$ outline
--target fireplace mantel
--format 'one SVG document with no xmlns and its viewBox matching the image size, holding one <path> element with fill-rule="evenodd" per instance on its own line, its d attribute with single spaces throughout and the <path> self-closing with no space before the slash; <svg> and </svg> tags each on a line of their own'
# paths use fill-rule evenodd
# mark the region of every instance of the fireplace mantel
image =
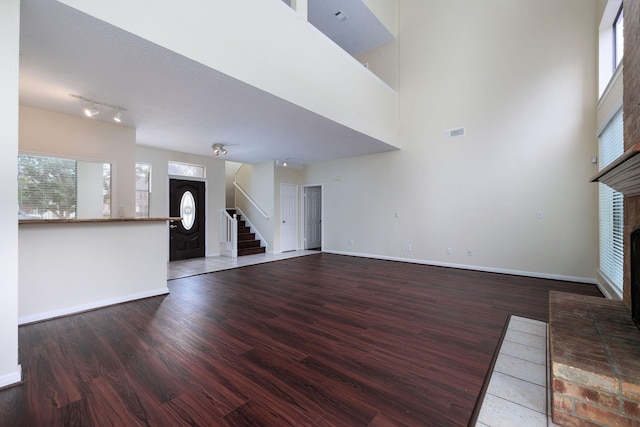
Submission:
<svg viewBox="0 0 640 427">
<path fill-rule="evenodd" d="M 601 182 L 626 196 L 640 196 L 640 156 L 636 155 L 640 153 L 640 141 L 627 150 L 618 158 L 592 178 L 590 182 Z"/>
</svg>

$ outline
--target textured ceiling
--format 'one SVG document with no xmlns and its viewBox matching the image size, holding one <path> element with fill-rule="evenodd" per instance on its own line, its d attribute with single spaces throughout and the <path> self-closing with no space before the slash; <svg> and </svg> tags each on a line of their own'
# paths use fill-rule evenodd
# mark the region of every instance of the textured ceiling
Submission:
<svg viewBox="0 0 640 427">
<path fill-rule="evenodd" d="M 29 106 L 79 116 L 84 103 L 68 95 L 72 93 L 128 108 L 121 125 L 136 128 L 138 144 L 202 155 L 210 155 L 212 143 L 223 142 L 229 146 L 228 160 L 251 163 L 288 158 L 295 162 L 305 164 L 392 150 L 391 146 L 341 125 L 228 76 L 52 0 L 22 0 L 21 6 L 20 103 Z M 112 111 L 101 107 L 101 114 L 95 119 L 112 122 Z"/>
</svg>

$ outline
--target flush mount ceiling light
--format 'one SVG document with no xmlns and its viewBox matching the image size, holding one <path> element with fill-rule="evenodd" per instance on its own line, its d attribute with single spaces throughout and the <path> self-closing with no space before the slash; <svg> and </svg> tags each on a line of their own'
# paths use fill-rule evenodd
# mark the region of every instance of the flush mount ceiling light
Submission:
<svg viewBox="0 0 640 427">
<path fill-rule="evenodd" d="M 84 112 L 87 117 L 94 117 L 100 113 L 100 110 L 95 105 L 99 105 L 111 108 L 114 112 L 113 117 L 114 121 L 120 123 L 122 119 L 122 112 L 128 110 L 125 108 L 117 105 L 111 104 L 74 94 L 69 94 L 69 96 L 90 103 L 90 107 L 87 107 L 83 109 Z"/>
<path fill-rule="evenodd" d="M 225 149 L 223 144 L 219 143 L 216 143 L 212 145 L 213 153 L 214 156 L 219 156 L 220 154 L 225 155 L 226 155 L 228 151 Z"/>
</svg>

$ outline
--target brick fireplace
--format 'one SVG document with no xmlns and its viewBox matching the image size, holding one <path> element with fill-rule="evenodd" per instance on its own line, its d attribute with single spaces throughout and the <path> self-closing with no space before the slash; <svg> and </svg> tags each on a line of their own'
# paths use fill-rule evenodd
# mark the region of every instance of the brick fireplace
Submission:
<svg viewBox="0 0 640 427">
<path fill-rule="evenodd" d="M 557 293 L 550 294 L 550 351 L 553 393 L 552 406 L 554 423 L 564 426 L 640 426 L 640 328 L 633 322 L 631 313 L 632 301 L 632 263 L 634 267 L 634 281 L 637 286 L 640 269 L 638 258 L 631 259 L 631 234 L 640 227 L 640 0 L 624 0 L 624 51 L 623 65 L 624 145 L 625 153 L 596 178 L 624 194 L 624 263 L 623 300 L 619 301 Z"/>
</svg>

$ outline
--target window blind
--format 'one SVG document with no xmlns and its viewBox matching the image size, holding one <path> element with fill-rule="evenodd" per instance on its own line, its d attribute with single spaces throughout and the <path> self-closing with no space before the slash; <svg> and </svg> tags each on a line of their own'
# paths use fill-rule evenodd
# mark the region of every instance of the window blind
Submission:
<svg viewBox="0 0 640 427">
<path fill-rule="evenodd" d="M 20 219 L 41 217 L 48 218 L 66 218 L 75 217 L 76 209 L 77 185 L 77 166 L 75 161 L 57 158 L 20 155 L 18 159 L 18 214 Z"/>
<path fill-rule="evenodd" d="M 623 260 L 624 256 L 623 241 L 623 195 L 604 184 L 599 183 L 600 249 L 600 270 L 611 282 L 621 290 L 623 286 Z M 599 147 L 600 169 L 605 167 L 622 154 L 624 150 L 623 133 L 624 134 L 622 108 L 609 122 L 599 137 Z"/>
</svg>

